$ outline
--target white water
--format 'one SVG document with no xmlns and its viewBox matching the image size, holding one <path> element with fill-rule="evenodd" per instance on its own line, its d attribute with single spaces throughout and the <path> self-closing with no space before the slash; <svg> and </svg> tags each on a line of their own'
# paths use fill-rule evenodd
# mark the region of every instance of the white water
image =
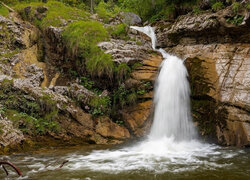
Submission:
<svg viewBox="0 0 250 180">
<path fill-rule="evenodd" d="M 189 86 L 187 79 L 187 71 L 182 60 L 174 56 L 168 54 L 162 49 L 157 51 L 161 52 L 164 58 L 156 85 L 155 96 L 154 100 L 155 104 L 155 114 L 152 128 L 147 140 L 146 140 L 131 147 L 122 148 L 117 150 L 96 150 L 87 155 L 75 154 L 68 156 L 69 163 L 63 168 L 67 168 L 70 170 L 85 170 L 98 171 L 108 173 L 117 173 L 125 171 L 140 170 L 152 171 L 157 173 L 168 172 L 174 172 L 191 171 L 198 168 L 211 169 L 229 165 L 227 164 L 219 164 L 215 161 L 223 157 L 222 151 L 218 151 L 219 147 L 214 145 L 201 143 L 196 138 L 196 132 L 190 115 Z M 153 28 L 148 26 L 146 27 L 130 27 L 132 28 L 145 33 L 152 38 L 152 43 L 153 49 L 155 49 L 156 41 L 156 37 Z"/>
<path fill-rule="evenodd" d="M 164 137 L 171 137 L 177 140 L 183 141 L 184 140 L 191 140 L 195 138 L 196 134 L 194 126 L 192 122 L 191 114 L 190 109 L 190 90 L 189 83 L 187 79 L 188 74 L 185 66 L 183 61 L 177 57 L 169 54 L 163 49 L 159 49 L 164 59 L 161 65 L 161 69 L 158 77 L 156 83 L 154 98 L 155 108 L 154 119 L 150 134 L 150 138 L 158 139 Z M 150 37 L 152 41 L 152 48 L 156 50 L 156 44 L 157 40 L 153 28 L 149 26 L 143 27 L 138 27 L 132 26 L 131 28 L 139 31 L 144 33 Z"/>
</svg>

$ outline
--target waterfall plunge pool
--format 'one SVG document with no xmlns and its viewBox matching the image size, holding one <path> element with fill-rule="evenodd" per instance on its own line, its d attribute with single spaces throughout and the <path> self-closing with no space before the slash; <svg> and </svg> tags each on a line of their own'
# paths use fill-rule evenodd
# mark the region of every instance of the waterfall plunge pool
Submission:
<svg viewBox="0 0 250 180">
<path fill-rule="evenodd" d="M 136 145 L 103 146 L 95 145 L 61 148 L 48 149 L 37 152 L 28 152 L 24 154 L 14 154 L 10 156 L 1 157 L 9 160 L 14 163 L 23 172 L 23 177 L 18 179 L 41 180 L 118 180 L 152 180 L 181 179 L 205 179 L 249 179 L 250 175 L 250 149 L 243 149 L 228 147 L 221 147 L 216 145 L 200 143 L 196 141 L 187 143 L 183 142 L 172 144 L 172 138 L 164 138 L 154 141 L 147 141 L 140 142 Z M 10 174 L 7 178 L 3 170 L 0 171 L 0 179 L 11 180 L 17 179 L 17 176 L 12 169 L 7 167 Z M 61 169 L 57 169 L 61 163 L 66 160 L 70 160 Z M 190 146 L 194 147 L 191 150 Z"/>
</svg>

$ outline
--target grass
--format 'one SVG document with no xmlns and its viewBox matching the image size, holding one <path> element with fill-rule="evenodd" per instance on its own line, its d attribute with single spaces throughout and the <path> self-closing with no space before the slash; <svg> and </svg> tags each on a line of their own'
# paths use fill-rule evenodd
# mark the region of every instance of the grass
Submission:
<svg viewBox="0 0 250 180">
<path fill-rule="evenodd" d="M 126 64 L 128 63 L 121 63 L 121 65 L 120 63 L 116 69 L 116 75 L 117 79 L 120 83 L 127 79 L 129 76 L 131 72 L 131 68 Z"/>
<path fill-rule="evenodd" d="M 82 69 L 86 68 L 87 72 L 93 77 L 100 77 L 105 76 L 111 79 L 113 78 L 114 69 L 115 67 L 112 58 L 111 54 L 105 54 L 97 45 L 97 43 L 103 41 L 108 40 L 109 37 L 107 31 L 100 22 L 93 21 L 79 21 L 71 24 L 67 27 L 63 33 L 63 38 L 66 43 L 69 50 L 74 59 L 78 59 L 80 65 Z"/>
<path fill-rule="evenodd" d="M 57 27 L 63 26 L 68 20 L 74 21 L 75 20 L 87 20 L 90 15 L 90 14 L 83 10 L 81 10 L 77 8 L 66 5 L 64 3 L 56 1 L 49 1 L 46 3 L 39 2 L 23 3 L 19 3 L 15 5 L 14 9 L 16 9 L 21 15 L 25 20 L 28 20 L 34 23 L 38 26 L 42 28 L 45 28 L 51 25 Z M 41 20 L 37 19 L 35 15 L 35 11 L 39 6 L 43 6 L 48 7 L 48 11 L 46 12 L 46 16 Z M 29 14 L 25 14 L 24 8 L 28 6 L 31 6 L 31 11 Z"/>
<path fill-rule="evenodd" d="M 0 15 L 5 16 L 3 17 L 7 17 L 9 13 L 8 9 L 5 7 L 0 3 Z"/>
</svg>

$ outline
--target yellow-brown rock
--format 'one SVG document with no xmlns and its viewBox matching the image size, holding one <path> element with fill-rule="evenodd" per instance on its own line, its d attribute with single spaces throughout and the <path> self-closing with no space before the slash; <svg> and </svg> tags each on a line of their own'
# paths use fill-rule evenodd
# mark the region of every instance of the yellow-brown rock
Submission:
<svg viewBox="0 0 250 180">
<path fill-rule="evenodd" d="M 123 118 L 126 124 L 132 131 L 135 135 L 139 137 L 145 135 L 150 126 L 151 115 L 153 103 L 152 100 L 150 100 L 140 103 L 133 107 L 127 108 L 127 109 L 123 111 Z"/>
<path fill-rule="evenodd" d="M 121 139 L 126 139 L 130 137 L 130 135 L 129 131 L 125 128 L 113 122 L 107 117 L 100 117 L 102 118 L 98 118 L 96 128 L 96 132 L 102 136 L 108 138 Z"/>
<path fill-rule="evenodd" d="M 154 81 L 158 71 L 158 69 L 162 61 L 162 57 L 158 55 L 151 55 L 150 57 L 144 60 L 143 59 L 142 66 L 138 68 L 132 73 L 132 77 L 135 79 L 140 80 L 147 80 Z"/>
</svg>

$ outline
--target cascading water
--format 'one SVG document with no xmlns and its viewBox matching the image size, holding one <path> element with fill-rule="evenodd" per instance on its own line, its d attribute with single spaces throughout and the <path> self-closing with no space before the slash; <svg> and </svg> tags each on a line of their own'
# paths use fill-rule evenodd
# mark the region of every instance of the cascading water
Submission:
<svg viewBox="0 0 250 180">
<path fill-rule="evenodd" d="M 203 176 L 204 172 L 210 176 L 214 174 L 214 170 L 217 170 L 217 175 L 221 175 L 221 170 L 224 170 L 224 175 L 229 175 L 231 179 L 232 167 L 237 173 L 240 168 L 244 170 L 240 173 L 246 174 L 250 173 L 248 166 L 249 162 L 249 155 L 240 150 L 237 151 L 224 148 L 211 144 L 202 143 L 197 140 L 196 133 L 190 114 L 189 89 L 189 85 L 187 79 L 187 71 L 182 60 L 165 52 L 163 49 L 157 50 L 162 53 L 164 60 L 161 65 L 160 72 L 156 82 L 154 102 L 155 104 L 155 112 L 154 119 L 150 134 L 147 139 L 131 147 L 120 148 L 111 150 L 95 150 L 87 153 L 84 149 L 70 153 L 65 156 L 60 157 L 61 161 L 69 160 L 60 171 L 49 171 L 48 175 L 45 179 L 55 179 L 56 176 L 59 179 L 82 179 L 85 177 L 96 179 L 118 179 L 116 175 L 112 176 L 114 174 L 119 174 L 119 179 L 158 179 L 158 175 L 163 175 L 161 179 L 182 179 L 183 175 L 188 176 L 193 173 L 193 179 L 199 179 L 199 175 Z M 23 179 L 41 179 L 49 169 L 53 170 L 58 168 L 58 166 L 50 165 L 58 161 L 53 152 L 49 158 L 39 156 L 25 157 L 22 161 L 24 168 L 30 161 L 29 171 Z M 148 26 L 144 27 L 130 27 L 148 35 L 152 40 L 152 47 L 156 50 L 156 38 L 153 27 Z M 234 158 L 240 166 L 238 167 L 230 160 Z M 18 157 L 12 157 L 16 161 Z M 54 172 L 54 175 L 50 175 Z"/>
<path fill-rule="evenodd" d="M 95 171 L 110 172 L 129 171 L 143 169 L 158 172 L 174 171 L 175 172 L 195 169 L 201 166 L 206 166 L 208 167 L 217 165 L 212 162 L 198 159 L 212 155 L 219 154 L 213 150 L 219 147 L 210 144 L 200 143 L 196 138 L 196 132 L 192 120 L 190 110 L 190 102 L 189 98 L 190 94 L 189 85 L 187 78 L 187 71 L 182 60 L 175 56 L 168 54 L 162 49 L 157 50 L 156 45 L 157 40 L 153 28 L 149 26 L 143 27 L 138 27 L 132 26 L 131 28 L 144 33 L 152 39 L 152 48 L 158 51 L 162 54 L 164 61 L 162 62 L 160 72 L 156 82 L 156 87 L 154 100 L 155 104 L 155 112 L 153 124 L 148 138 L 142 142 L 132 147 L 128 147 L 116 150 L 102 150 L 94 151 L 90 154 L 86 156 L 82 155 L 73 155 L 67 159 L 71 162 L 75 162 L 67 166 L 70 169 L 89 169 Z M 186 168 L 182 168 L 188 164 L 190 165 Z"/>
<path fill-rule="evenodd" d="M 156 88 L 154 98 L 155 108 L 155 112 L 153 124 L 150 134 L 150 138 L 172 137 L 176 140 L 189 140 L 194 139 L 196 135 L 194 125 L 193 126 L 190 110 L 190 91 L 189 84 L 187 78 L 188 73 L 184 64 L 182 60 L 175 56 L 167 54 L 163 49 L 157 51 L 160 51 L 164 59 L 161 65 L 161 69 L 156 83 Z M 149 26 L 143 27 L 138 27 L 132 26 L 132 28 L 139 31 L 144 33 L 150 37 L 152 41 L 152 48 L 156 50 L 156 36 L 153 28 Z"/>
</svg>

